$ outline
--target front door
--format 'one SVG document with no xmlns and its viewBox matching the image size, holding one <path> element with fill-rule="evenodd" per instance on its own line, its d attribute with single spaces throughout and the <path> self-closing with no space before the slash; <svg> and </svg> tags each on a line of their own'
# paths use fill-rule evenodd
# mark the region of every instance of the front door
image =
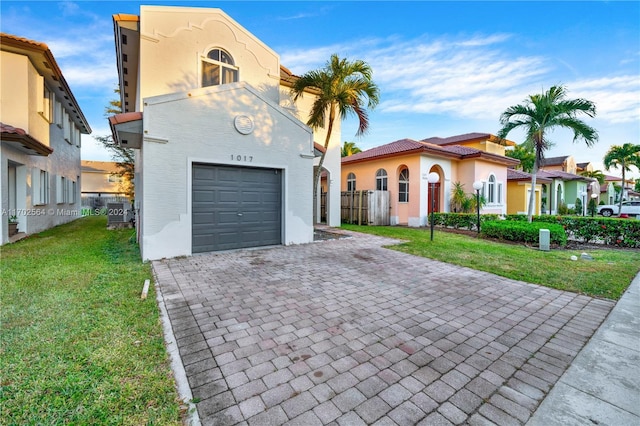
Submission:
<svg viewBox="0 0 640 426">
<path fill-rule="evenodd" d="M 435 212 L 440 212 L 440 182 L 433 184 L 429 184 L 428 193 L 428 213 Z"/>
</svg>

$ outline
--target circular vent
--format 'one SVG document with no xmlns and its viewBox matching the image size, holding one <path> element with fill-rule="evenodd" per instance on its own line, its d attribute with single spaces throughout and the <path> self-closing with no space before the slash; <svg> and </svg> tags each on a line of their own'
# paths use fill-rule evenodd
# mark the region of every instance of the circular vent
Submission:
<svg viewBox="0 0 640 426">
<path fill-rule="evenodd" d="M 238 132 L 245 135 L 252 133 L 254 126 L 253 120 L 249 116 L 243 115 L 239 115 L 235 117 L 234 122 L 235 127 Z"/>
</svg>

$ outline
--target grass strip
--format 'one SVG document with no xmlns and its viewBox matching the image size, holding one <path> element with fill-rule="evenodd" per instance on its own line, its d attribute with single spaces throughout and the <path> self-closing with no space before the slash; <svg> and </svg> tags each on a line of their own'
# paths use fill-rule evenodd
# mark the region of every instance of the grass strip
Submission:
<svg viewBox="0 0 640 426">
<path fill-rule="evenodd" d="M 492 273 L 501 276 L 557 289 L 616 300 L 620 298 L 640 269 L 640 250 L 603 248 L 586 250 L 593 260 L 581 260 L 581 250 L 558 249 L 546 252 L 520 245 L 506 244 L 484 239 L 440 231 L 435 231 L 434 240 L 430 242 L 430 230 L 423 228 L 362 226 L 342 224 L 343 229 L 372 234 L 407 241 L 401 244 L 389 246 L 390 249 Z M 572 255 L 578 257 L 577 262 L 570 259 Z"/>
<path fill-rule="evenodd" d="M 0 424 L 66 424 L 135 425 L 152 424 L 181 425 L 181 410 L 163 341 L 163 336 L 153 287 L 146 301 L 140 300 L 140 293 L 145 279 L 151 279 L 150 264 L 142 264 L 132 229 L 107 231 L 105 216 L 92 216 L 59 226 L 2 248 L 0 263 L 2 284 L 0 292 L 1 357 Z"/>
</svg>

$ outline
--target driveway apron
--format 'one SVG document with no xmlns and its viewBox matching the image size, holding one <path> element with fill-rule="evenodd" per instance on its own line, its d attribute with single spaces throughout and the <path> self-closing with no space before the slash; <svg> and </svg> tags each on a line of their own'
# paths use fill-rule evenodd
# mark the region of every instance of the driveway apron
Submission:
<svg viewBox="0 0 640 426">
<path fill-rule="evenodd" d="M 614 306 L 614 302 L 546 288 L 383 248 L 399 241 L 367 235 L 343 232 L 351 237 L 294 246 L 206 254 L 152 262 L 200 421 L 206 425 L 325 425 L 386 424 L 390 425 L 483 424 L 524 424 Z"/>
</svg>

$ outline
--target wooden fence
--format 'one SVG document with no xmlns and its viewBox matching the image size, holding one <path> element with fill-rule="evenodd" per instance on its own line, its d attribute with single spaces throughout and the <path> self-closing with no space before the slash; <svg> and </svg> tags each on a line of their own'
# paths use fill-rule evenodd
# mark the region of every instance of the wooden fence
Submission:
<svg viewBox="0 0 640 426">
<path fill-rule="evenodd" d="M 353 191 L 341 192 L 341 222 L 362 225 L 389 225 L 389 211 L 390 207 L 389 200 L 389 191 L 384 191 L 363 190 L 359 191 Z"/>
</svg>

